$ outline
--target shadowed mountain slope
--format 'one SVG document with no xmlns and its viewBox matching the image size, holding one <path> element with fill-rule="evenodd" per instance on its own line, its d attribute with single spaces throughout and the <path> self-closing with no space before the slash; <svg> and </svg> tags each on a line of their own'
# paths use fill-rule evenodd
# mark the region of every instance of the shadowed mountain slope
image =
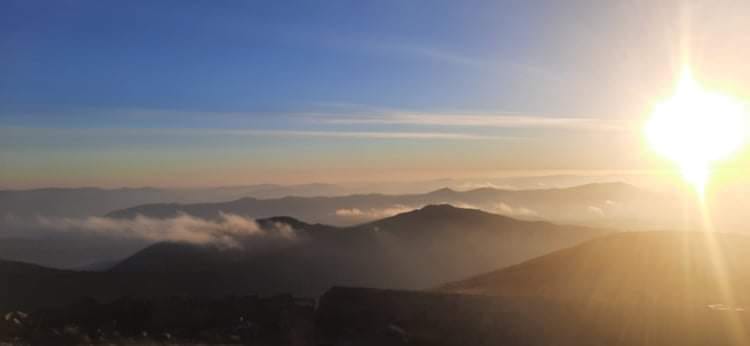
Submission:
<svg viewBox="0 0 750 346">
<path fill-rule="evenodd" d="M 521 221 L 476 210 L 456 208 L 448 205 L 427 206 L 427 207 L 363 225 L 344 228 L 309 224 L 287 218 L 275 218 L 271 221 L 261 221 L 261 224 L 287 224 L 294 230 L 294 238 L 267 237 L 243 240 L 239 248 L 222 248 L 160 242 L 141 251 L 112 268 L 112 272 L 190 272 L 209 271 L 234 275 L 239 272 L 256 281 L 247 283 L 252 287 L 262 278 L 264 284 L 276 282 L 269 287 L 300 294 L 318 294 L 333 284 L 344 284 L 377 287 L 418 289 L 425 288 L 450 280 L 512 264 L 572 245 L 602 234 L 607 231 L 583 227 L 554 225 L 549 223 Z"/>
<path fill-rule="evenodd" d="M 710 304 L 722 304 L 732 307 L 747 308 L 750 303 L 750 238 L 742 235 L 694 232 L 625 232 L 602 237 L 513 266 L 442 286 L 441 291 L 490 295 L 543 297 L 551 299 L 591 303 L 632 304 L 658 304 L 706 306 Z"/>
</svg>

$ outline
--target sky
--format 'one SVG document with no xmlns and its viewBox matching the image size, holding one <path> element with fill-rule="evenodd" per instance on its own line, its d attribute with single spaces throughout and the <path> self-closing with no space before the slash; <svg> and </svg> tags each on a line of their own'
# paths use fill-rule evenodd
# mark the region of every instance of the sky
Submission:
<svg viewBox="0 0 750 346">
<path fill-rule="evenodd" d="M 65 1 L 9 0 L 0 2 L 0 187 L 87 186 L 196 186 L 415 179 L 498 175 L 532 171 L 622 171 L 660 169 L 667 166 L 643 145 L 642 125 L 653 105 L 671 93 L 686 51 L 697 78 L 703 83 L 746 100 L 750 94 L 749 5 L 740 1 L 245 1 Z"/>
</svg>

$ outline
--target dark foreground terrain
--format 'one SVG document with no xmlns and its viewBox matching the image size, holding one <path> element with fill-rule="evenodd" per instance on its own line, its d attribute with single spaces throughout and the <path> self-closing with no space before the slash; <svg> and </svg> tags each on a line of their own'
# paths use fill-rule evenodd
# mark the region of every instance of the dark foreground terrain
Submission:
<svg viewBox="0 0 750 346">
<path fill-rule="evenodd" d="M 317 302 L 285 296 L 267 298 L 173 293 L 183 298 L 158 296 L 95 301 L 88 299 L 50 309 L 30 295 L 9 290 L 28 300 L 17 302 L 17 306 L 38 306 L 21 311 L 5 307 L 0 324 L 0 340 L 17 344 L 229 344 L 274 345 L 750 345 L 750 273 L 747 269 L 750 262 L 750 238 L 740 235 L 679 232 L 627 232 L 607 235 L 512 266 L 425 291 L 416 291 L 334 287 L 326 291 Z M 10 273 L 2 288 L 35 273 L 21 268 Z M 34 267 L 52 277 L 70 274 Z M 199 282 L 195 278 L 181 283 L 188 287 Z M 35 296 L 54 303 L 54 295 Z M 204 287 L 214 281 L 202 277 Z M 142 286 L 149 286 L 149 281 L 139 280 Z"/>
<path fill-rule="evenodd" d="M 202 344 L 247 345 L 741 345 L 746 344 L 750 320 L 743 311 L 712 306 L 689 306 L 679 307 L 648 304 L 627 306 L 606 304 L 574 304 L 545 299 L 467 295 L 433 292 L 402 291 L 335 287 L 322 296 L 316 309 L 313 301 L 282 296 L 268 298 L 248 297 L 231 297 L 219 299 L 184 298 L 123 299 L 104 305 L 88 299 L 62 308 L 40 310 L 34 313 L 10 312 L 3 315 L 0 321 L 0 342 L 12 344 L 45 345 L 102 344 L 113 345 L 191 345 Z"/>
<path fill-rule="evenodd" d="M 656 304 L 623 305 L 580 302 L 576 303 L 524 297 L 501 297 L 398 291 L 334 288 L 321 298 L 317 313 L 318 339 L 334 345 L 747 345 L 750 317 L 744 312 L 731 307 L 690 305 L 681 307 Z"/>
<path fill-rule="evenodd" d="M 143 299 L 123 298 L 110 303 L 99 303 L 92 299 L 84 299 L 68 306 L 50 309 L 42 309 L 29 314 L 18 311 L 5 313 L 0 321 L 0 343 L 42 345 L 111 344 L 191 344 L 313 345 L 315 340 L 314 329 L 314 299 L 296 299 L 288 295 L 262 298 L 256 296 L 213 298 L 166 297 L 155 299 Z"/>
</svg>

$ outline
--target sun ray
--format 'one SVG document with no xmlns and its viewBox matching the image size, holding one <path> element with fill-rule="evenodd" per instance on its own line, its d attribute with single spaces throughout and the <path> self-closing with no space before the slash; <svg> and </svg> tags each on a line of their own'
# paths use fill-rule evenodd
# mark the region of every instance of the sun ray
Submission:
<svg viewBox="0 0 750 346">
<path fill-rule="evenodd" d="M 689 67 L 685 64 L 673 96 L 657 105 L 654 109 L 651 118 L 646 126 L 646 135 L 650 144 L 658 153 L 675 162 L 681 171 L 684 180 L 692 186 L 697 193 L 701 220 L 701 230 L 704 234 L 706 247 L 715 273 L 721 302 L 733 306 L 737 304 L 735 293 L 728 275 L 726 262 L 715 234 L 716 230 L 713 225 L 706 198 L 706 189 L 711 173 L 711 166 L 714 162 L 725 159 L 744 145 L 746 134 L 746 113 L 742 103 L 727 96 L 703 89 L 695 79 Z M 743 324 L 733 315 L 727 315 L 727 322 L 734 340 L 739 344 L 746 344 L 748 340 Z"/>
</svg>

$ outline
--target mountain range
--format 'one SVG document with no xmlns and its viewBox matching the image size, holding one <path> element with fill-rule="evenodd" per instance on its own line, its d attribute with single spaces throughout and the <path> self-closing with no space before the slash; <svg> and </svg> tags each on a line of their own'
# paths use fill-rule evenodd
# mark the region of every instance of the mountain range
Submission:
<svg viewBox="0 0 750 346">
<path fill-rule="evenodd" d="M 226 201 L 251 196 L 257 198 L 278 198 L 288 196 L 309 196 L 332 195 L 344 193 L 343 188 L 330 184 L 310 184 L 290 185 L 261 184 L 246 186 L 180 189 L 158 188 L 127 188 L 107 189 L 90 187 L 76 188 L 47 188 L 28 190 L 0 190 L 0 221 L 25 220 L 39 216 L 46 217 L 76 217 L 99 216 L 115 210 L 151 203 L 179 202 L 186 203 Z"/>
<path fill-rule="evenodd" d="M 6 284 L 2 287 L 0 308 L 14 308 L 68 302 L 83 295 L 109 300 L 124 295 L 142 296 L 177 295 L 216 295 L 256 293 L 269 294 L 283 292 L 314 297 L 334 285 L 349 285 L 404 289 L 423 289 L 527 260 L 611 232 L 607 230 L 518 220 L 477 210 L 456 208 L 448 205 L 435 205 L 357 226 L 343 228 L 302 222 L 288 217 L 278 217 L 257 221 L 265 231 L 264 235 L 238 239 L 238 247 L 163 242 L 152 245 L 116 264 L 105 272 L 86 272 L 50 269 L 16 262 L 4 262 L 0 269 L 0 276 Z"/>
<path fill-rule="evenodd" d="M 184 214 L 206 219 L 218 219 L 223 212 L 253 218 L 264 218 L 280 215 L 286 215 L 310 221 L 338 225 L 349 225 L 377 219 L 432 204 L 449 204 L 461 207 L 475 208 L 518 218 L 536 220 L 541 219 L 559 222 L 623 228 L 641 226 L 637 220 L 654 220 L 654 218 L 640 218 L 640 214 L 654 211 L 649 206 L 659 205 L 661 210 L 669 197 L 637 188 L 623 183 L 599 183 L 559 189 L 507 190 L 492 188 L 482 188 L 465 191 L 460 191 L 444 188 L 427 193 L 399 195 L 369 194 L 326 197 L 288 197 L 272 199 L 243 198 L 227 202 L 182 204 L 178 203 L 150 204 L 114 211 L 106 215 L 113 218 L 134 218 L 138 216 L 157 218 L 169 218 Z"/>
<path fill-rule="evenodd" d="M 400 195 L 370 194 L 318 197 L 300 196 L 272 198 L 245 197 L 221 202 L 222 198 L 249 196 L 264 191 L 311 193 L 340 191 L 337 185 L 313 184 L 294 186 L 261 185 L 244 187 L 195 190 L 127 189 L 48 189 L 21 191 L 0 191 L 0 252 L 4 258 L 58 268 L 99 267 L 100 263 L 118 261 L 162 239 L 158 234 L 169 224 L 180 228 L 178 217 L 191 216 L 198 222 L 222 222 L 224 216 L 241 216 L 248 219 L 261 219 L 284 215 L 314 223 L 351 227 L 420 208 L 427 205 L 445 203 L 465 208 L 478 209 L 523 220 L 544 220 L 557 223 L 586 225 L 592 227 L 625 229 L 670 228 L 675 215 L 683 214 L 664 209 L 671 197 L 621 183 L 599 183 L 559 189 L 506 190 L 489 187 L 460 191 L 444 188 L 426 193 Z M 141 226 L 142 221 L 147 224 L 163 224 L 133 231 L 128 229 Z M 202 203 L 191 203 L 199 198 Z"/>
</svg>

